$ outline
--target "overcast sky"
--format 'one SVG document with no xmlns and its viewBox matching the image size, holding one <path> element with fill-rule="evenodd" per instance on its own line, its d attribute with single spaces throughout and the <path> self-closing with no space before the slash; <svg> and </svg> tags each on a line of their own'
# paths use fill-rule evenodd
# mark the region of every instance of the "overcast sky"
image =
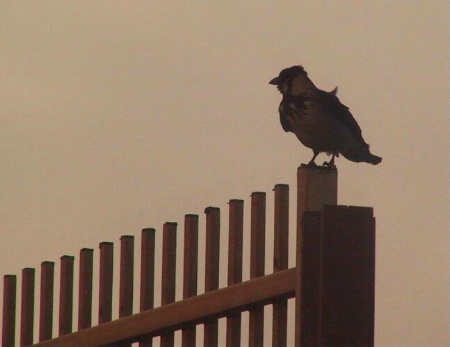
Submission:
<svg viewBox="0 0 450 347">
<path fill-rule="evenodd" d="M 249 196 L 252 191 L 266 191 L 271 215 L 273 186 L 278 183 L 289 183 L 294 202 L 297 166 L 310 160 L 312 151 L 302 146 L 293 134 L 282 131 L 277 110 L 282 96 L 267 82 L 287 66 L 302 64 L 318 87 L 329 91 L 338 85 L 340 101 L 349 106 L 374 154 L 384 157 L 379 166 L 338 159 L 340 204 L 374 207 L 377 224 L 376 309 L 376 346 L 440 347 L 448 345 L 449 185 L 449 96 L 448 1 L 291 1 L 272 2 L 196 1 L 139 2 L 47 1 L 1 1 L 0 6 L 0 233 L 0 274 L 19 274 L 23 267 L 39 267 L 42 260 L 57 261 L 62 254 L 77 255 L 81 247 L 97 248 L 100 241 L 118 241 L 121 234 L 138 234 L 144 226 L 161 230 L 164 221 L 178 221 L 181 232 L 184 213 L 198 213 L 203 224 L 205 206 L 221 206 L 223 221 L 227 220 L 227 201 L 232 198 L 246 199 L 246 217 L 249 213 Z M 268 249 L 272 248 L 271 226 L 268 222 Z M 289 264 L 294 265 L 293 247 Z M 316 162 L 328 159 L 322 154 Z"/>
</svg>

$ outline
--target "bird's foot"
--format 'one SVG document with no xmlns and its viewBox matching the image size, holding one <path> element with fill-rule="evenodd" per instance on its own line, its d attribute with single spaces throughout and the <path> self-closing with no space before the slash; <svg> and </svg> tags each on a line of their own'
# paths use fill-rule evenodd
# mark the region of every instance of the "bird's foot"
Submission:
<svg viewBox="0 0 450 347">
<path fill-rule="evenodd" d="M 301 167 L 318 167 L 318 165 L 313 161 L 308 162 L 307 164 L 303 163 L 302 162 Z"/>
<path fill-rule="evenodd" d="M 329 161 L 331 162 L 324 162 L 322 165 L 322 167 L 325 167 L 331 169 L 336 169 L 336 165 L 335 165 L 333 160 Z"/>
</svg>

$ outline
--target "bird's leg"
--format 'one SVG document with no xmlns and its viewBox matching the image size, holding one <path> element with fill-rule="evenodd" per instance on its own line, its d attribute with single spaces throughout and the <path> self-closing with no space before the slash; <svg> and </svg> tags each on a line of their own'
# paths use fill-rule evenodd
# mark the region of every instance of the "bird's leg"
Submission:
<svg viewBox="0 0 450 347">
<path fill-rule="evenodd" d="M 322 166 L 325 166 L 329 168 L 334 168 L 336 167 L 334 163 L 335 155 L 336 155 L 334 151 L 333 152 L 332 157 L 329 162 L 324 162 Z"/>
<path fill-rule="evenodd" d="M 313 151 L 314 154 L 311 160 L 309 161 L 308 166 L 317 166 L 316 162 L 315 164 L 315 159 L 318 155 L 321 152 L 317 151 Z"/>
</svg>

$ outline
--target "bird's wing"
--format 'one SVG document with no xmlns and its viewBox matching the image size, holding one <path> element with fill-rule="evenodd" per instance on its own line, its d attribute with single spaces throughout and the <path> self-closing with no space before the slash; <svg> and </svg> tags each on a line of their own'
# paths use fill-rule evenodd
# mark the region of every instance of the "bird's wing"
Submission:
<svg viewBox="0 0 450 347">
<path fill-rule="evenodd" d="M 287 117 L 287 110 L 285 110 L 284 103 L 282 102 L 279 107 L 280 121 L 284 131 L 287 132 L 292 132 L 293 130 L 289 121 Z"/>
<path fill-rule="evenodd" d="M 317 90 L 319 99 L 319 103 L 334 117 L 342 123 L 352 134 L 357 139 L 366 144 L 362 136 L 361 129 L 358 124 L 349 110 L 349 108 L 341 103 L 337 96 L 327 92 L 321 90 Z"/>
</svg>

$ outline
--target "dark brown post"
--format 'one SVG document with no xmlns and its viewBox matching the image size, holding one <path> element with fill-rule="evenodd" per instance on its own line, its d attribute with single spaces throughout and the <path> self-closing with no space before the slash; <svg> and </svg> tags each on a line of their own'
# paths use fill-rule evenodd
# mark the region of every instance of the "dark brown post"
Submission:
<svg viewBox="0 0 450 347">
<path fill-rule="evenodd" d="M 15 346 L 15 335 L 16 303 L 16 298 L 17 280 L 16 275 L 5 275 L 4 278 L 3 294 L 2 331 L 2 346 L 4 347 Z"/>
<path fill-rule="evenodd" d="M 21 313 L 21 319 L 20 342 L 20 346 L 27 346 L 33 344 L 34 320 L 34 300 L 35 278 L 35 268 L 25 268 L 22 270 Z"/>
<path fill-rule="evenodd" d="M 288 267 L 288 260 L 289 242 L 288 238 L 289 220 L 289 185 L 277 184 L 275 190 L 274 233 L 274 272 L 287 269 Z M 273 325 L 272 346 L 283 347 L 287 347 L 287 300 L 283 299 L 273 304 Z"/>
<path fill-rule="evenodd" d="M 141 240 L 141 252 L 140 293 L 140 312 L 154 308 L 154 282 L 155 260 L 155 229 L 151 228 L 142 229 Z M 138 343 L 140 347 L 152 347 L 152 337 L 147 337 Z"/>
<path fill-rule="evenodd" d="M 198 215 L 193 215 L 189 214 L 185 216 L 184 245 L 184 260 L 183 264 L 184 268 L 183 273 L 183 300 L 197 295 L 197 283 L 198 261 Z M 182 329 L 182 347 L 196 347 L 196 325 Z"/>
<path fill-rule="evenodd" d="M 92 321 L 92 301 L 93 267 L 93 249 L 84 248 L 80 250 L 79 286 L 78 307 L 78 330 L 87 329 L 85 328 L 91 327 Z"/>
<path fill-rule="evenodd" d="M 134 236 L 128 235 L 123 235 L 120 240 L 121 244 L 120 265 L 120 279 L 119 302 L 119 318 L 131 315 L 133 307 L 133 297 L 134 265 Z"/>
<path fill-rule="evenodd" d="M 165 305 L 175 301 L 175 291 L 176 269 L 176 237 L 177 223 L 171 222 L 166 222 L 163 227 L 163 240 L 162 263 L 162 280 L 161 301 L 161 305 Z M 161 347 L 174 347 L 174 332 L 172 331 L 161 335 Z"/>
<path fill-rule="evenodd" d="M 243 249 L 243 213 L 244 201 L 242 200 L 233 199 L 229 201 L 229 239 L 228 262 L 228 286 L 242 282 L 242 271 Z M 237 313 L 227 317 L 226 347 L 239 347 L 241 344 L 241 313 Z"/>
<path fill-rule="evenodd" d="M 220 209 L 216 207 L 208 207 L 205 209 L 206 219 L 206 236 L 205 259 L 205 293 L 219 288 L 219 267 L 220 245 Z M 218 344 L 218 319 L 214 319 L 204 324 L 204 347 L 216 347 Z"/>
<path fill-rule="evenodd" d="M 372 208 L 360 207 L 332 206 L 325 206 L 322 216 L 322 224 L 321 233 L 319 311 L 319 341 L 320 345 L 374 346 L 374 307 L 375 265 L 375 222 Z"/>
<path fill-rule="evenodd" d="M 253 279 L 264 275 L 265 271 L 265 245 L 266 193 L 262 192 L 254 192 L 251 196 L 251 223 L 250 268 L 250 278 Z M 261 306 L 249 311 L 249 347 L 258 347 L 263 346 L 264 336 L 264 306 Z"/>
<path fill-rule="evenodd" d="M 113 268 L 113 254 L 114 246 L 112 242 L 103 242 L 99 244 L 100 252 L 100 262 L 99 285 L 99 308 L 98 325 L 112 320 L 112 296 Z"/>
<path fill-rule="evenodd" d="M 305 166 L 299 166 L 297 174 L 297 245 L 296 266 L 297 270 L 296 283 L 296 298 L 295 302 L 296 310 L 295 346 L 300 347 L 302 339 L 302 325 L 305 319 L 301 310 L 302 304 L 302 288 L 307 282 L 301 280 L 301 271 L 306 271 L 302 264 L 301 251 L 310 245 L 303 245 L 302 228 L 302 221 L 304 212 L 309 211 L 321 211 L 324 205 L 336 205 L 338 192 L 337 188 L 338 176 L 336 169 L 329 169 L 318 167 L 317 168 Z"/>
<path fill-rule="evenodd" d="M 53 307 L 54 285 L 54 262 L 45 261 L 41 263 L 41 272 L 40 295 L 40 304 L 39 327 L 39 342 L 44 341 L 52 338 L 53 320 Z"/>
<path fill-rule="evenodd" d="M 74 257 L 65 255 L 60 258 L 61 262 L 60 281 L 60 290 L 59 313 L 59 336 L 71 333 L 72 332 L 73 298 L 73 280 L 74 270 Z"/>
</svg>

